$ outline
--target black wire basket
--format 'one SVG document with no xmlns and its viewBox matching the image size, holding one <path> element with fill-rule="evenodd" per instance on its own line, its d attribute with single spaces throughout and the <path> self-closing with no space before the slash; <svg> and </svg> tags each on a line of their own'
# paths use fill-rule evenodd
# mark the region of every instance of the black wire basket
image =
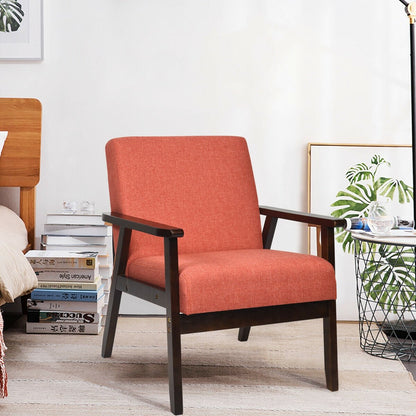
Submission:
<svg viewBox="0 0 416 416">
<path fill-rule="evenodd" d="M 391 244 L 372 242 L 355 239 L 355 264 L 359 318 L 360 346 L 364 351 L 372 355 L 389 359 L 399 359 L 403 361 L 416 361 L 416 312 L 415 247 L 398 244 Z"/>
</svg>

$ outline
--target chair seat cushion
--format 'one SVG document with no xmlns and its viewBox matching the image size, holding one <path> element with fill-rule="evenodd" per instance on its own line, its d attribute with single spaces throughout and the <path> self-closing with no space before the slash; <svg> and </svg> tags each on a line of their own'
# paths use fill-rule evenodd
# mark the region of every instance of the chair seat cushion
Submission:
<svg viewBox="0 0 416 416">
<path fill-rule="evenodd" d="M 325 260 L 316 256 L 281 251 L 260 249 L 239 250 L 184 254 L 179 256 L 180 306 L 181 312 L 187 315 L 208 312 L 307 302 L 336 299 L 336 284 L 333 266 Z M 164 266 L 164 256 L 154 256 L 128 260 L 126 275 L 131 278 L 163 288 L 165 287 Z"/>
</svg>

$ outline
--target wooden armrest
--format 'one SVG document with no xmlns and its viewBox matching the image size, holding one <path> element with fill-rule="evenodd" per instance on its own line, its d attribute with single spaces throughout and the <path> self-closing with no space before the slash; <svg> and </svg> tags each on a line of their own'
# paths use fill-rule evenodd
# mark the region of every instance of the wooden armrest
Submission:
<svg viewBox="0 0 416 416">
<path fill-rule="evenodd" d="M 335 267 L 334 231 L 334 227 L 341 227 L 345 225 L 345 219 L 341 219 L 328 216 L 307 213 L 284 209 L 261 206 L 260 211 L 261 214 L 266 216 L 266 219 L 263 231 L 263 244 L 264 248 L 270 248 L 272 243 L 277 222 L 278 219 L 282 219 L 295 221 L 319 227 L 321 242 L 318 248 L 318 255 L 326 259 Z"/>
<path fill-rule="evenodd" d="M 302 212 L 290 210 L 271 207 L 264 206 L 260 206 L 260 214 L 275 218 L 279 218 L 289 220 L 320 226 L 333 228 L 337 227 L 341 227 L 345 225 L 345 219 L 337 218 L 329 216 L 313 214 Z"/>
<path fill-rule="evenodd" d="M 111 214 L 107 213 L 103 213 L 102 216 L 103 221 L 107 222 L 120 227 L 124 227 L 130 229 L 142 232 L 156 236 L 162 237 L 175 238 L 184 236 L 184 230 L 164 224 L 146 220 L 134 217 L 112 212 Z"/>
</svg>

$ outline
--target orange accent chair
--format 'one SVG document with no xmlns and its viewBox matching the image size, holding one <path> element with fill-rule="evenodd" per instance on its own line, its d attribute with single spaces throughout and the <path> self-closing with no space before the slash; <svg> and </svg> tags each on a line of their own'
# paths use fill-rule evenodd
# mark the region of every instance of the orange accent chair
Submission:
<svg viewBox="0 0 416 416">
<path fill-rule="evenodd" d="M 336 324 L 336 286 L 334 270 L 334 227 L 341 225 L 342 220 L 292 211 L 259 206 L 249 153 L 245 139 L 240 137 L 128 137 L 112 139 L 107 143 L 106 148 L 111 214 L 103 214 L 103 219 L 114 226 L 115 261 L 102 349 L 102 357 L 111 357 L 122 291 L 128 293 L 166 308 L 170 403 L 172 414 L 183 414 L 181 355 L 181 334 L 240 327 L 239 341 L 247 341 L 251 326 L 318 318 L 323 318 L 326 385 L 329 390 L 336 391 L 338 386 Z M 320 229 L 322 257 L 274 250 L 270 249 L 278 218 L 316 225 Z M 266 216 L 262 232 L 260 214 Z"/>
</svg>

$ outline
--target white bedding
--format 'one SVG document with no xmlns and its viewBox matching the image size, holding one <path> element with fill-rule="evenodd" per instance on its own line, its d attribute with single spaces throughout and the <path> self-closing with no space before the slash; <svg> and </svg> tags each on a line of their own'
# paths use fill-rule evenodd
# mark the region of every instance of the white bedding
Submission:
<svg viewBox="0 0 416 416">
<path fill-rule="evenodd" d="M 0 242 L 4 242 L 9 246 L 17 249 L 23 251 L 26 247 L 28 243 L 27 235 L 27 231 L 25 225 L 23 221 L 15 212 L 8 208 L 4 206 L 0 205 Z"/>
<path fill-rule="evenodd" d="M 7 131 L 0 131 L 0 155 L 1 155 L 4 144 L 7 137 L 8 133 Z"/>
<path fill-rule="evenodd" d="M 27 232 L 24 224 L 20 217 L 11 210 L 4 206 L 0 206 L 0 305 L 6 303 L 13 302 L 15 298 L 30 293 L 33 289 L 37 287 L 37 279 L 33 270 L 22 251 L 25 249 L 28 243 L 27 238 Z"/>
</svg>

